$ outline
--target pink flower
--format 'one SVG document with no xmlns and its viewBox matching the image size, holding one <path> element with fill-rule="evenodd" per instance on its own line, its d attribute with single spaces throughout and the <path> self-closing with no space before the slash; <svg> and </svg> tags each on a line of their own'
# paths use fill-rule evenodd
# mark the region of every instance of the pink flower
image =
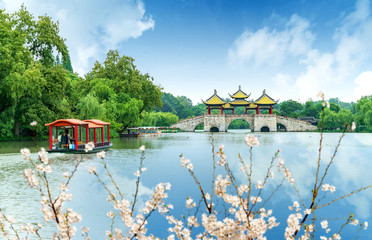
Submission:
<svg viewBox="0 0 372 240">
<path fill-rule="evenodd" d="M 351 131 L 354 131 L 356 129 L 356 125 L 355 122 L 352 122 Z"/>
<path fill-rule="evenodd" d="M 89 170 L 88 171 L 89 174 L 96 172 L 96 167 L 95 166 L 91 166 Z"/>
<path fill-rule="evenodd" d="M 105 157 L 105 152 L 103 151 L 100 152 L 95 155 L 99 158 L 104 159 Z"/>
<path fill-rule="evenodd" d="M 258 140 L 255 136 L 248 134 L 247 136 L 246 134 L 245 140 L 246 144 L 250 147 L 252 147 L 254 145 L 258 146 L 259 145 L 259 141 Z"/>
</svg>

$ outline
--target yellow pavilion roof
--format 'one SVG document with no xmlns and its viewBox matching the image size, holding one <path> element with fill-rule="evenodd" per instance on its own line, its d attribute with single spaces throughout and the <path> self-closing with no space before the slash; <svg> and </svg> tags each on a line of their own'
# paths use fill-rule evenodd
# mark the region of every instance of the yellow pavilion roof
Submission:
<svg viewBox="0 0 372 240">
<path fill-rule="evenodd" d="M 225 102 L 217 95 L 217 91 L 215 90 L 214 89 L 214 94 L 207 100 L 202 102 L 207 105 L 222 105 L 226 103 L 227 102 Z"/>
<path fill-rule="evenodd" d="M 224 104 L 222 107 L 225 109 L 230 109 L 234 107 L 232 106 L 228 103 Z"/>
<path fill-rule="evenodd" d="M 241 90 L 241 86 L 239 84 L 239 90 L 232 95 L 229 94 L 231 98 L 238 99 L 244 99 L 249 97 L 250 95 L 250 94 L 248 95 L 244 92 Z"/>
<path fill-rule="evenodd" d="M 246 108 L 253 109 L 257 108 L 257 105 L 253 103 L 252 103 Z"/>
<path fill-rule="evenodd" d="M 262 96 L 259 98 L 254 102 L 255 104 L 264 105 L 273 105 L 277 103 L 277 101 L 276 101 L 270 97 L 266 94 L 266 90 L 264 89 Z"/>
<path fill-rule="evenodd" d="M 232 105 L 235 106 L 239 105 L 237 106 L 246 106 L 250 104 L 251 103 L 247 101 L 242 99 L 238 99 L 240 100 L 235 100 L 229 103 Z"/>
</svg>

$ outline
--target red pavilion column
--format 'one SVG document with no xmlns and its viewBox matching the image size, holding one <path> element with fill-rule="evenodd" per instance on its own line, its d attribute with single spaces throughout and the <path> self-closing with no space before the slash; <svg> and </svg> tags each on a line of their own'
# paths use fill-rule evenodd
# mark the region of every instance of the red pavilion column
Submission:
<svg viewBox="0 0 372 240">
<path fill-rule="evenodd" d="M 76 124 L 75 127 L 75 137 L 74 135 L 75 141 L 75 148 L 77 151 L 78 147 L 78 128 Z"/>
<path fill-rule="evenodd" d="M 232 112 L 234 116 L 234 106 L 233 108 L 233 111 Z"/>
<path fill-rule="evenodd" d="M 208 116 L 210 113 L 210 107 L 208 105 Z"/>
<path fill-rule="evenodd" d="M 95 148 L 97 144 L 96 135 L 96 128 L 94 128 L 94 140 Z"/>
<path fill-rule="evenodd" d="M 86 143 L 90 142 L 89 141 L 89 128 L 87 124 L 86 129 Z"/>
<path fill-rule="evenodd" d="M 110 129 L 108 124 L 107 126 L 107 130 L 108 138 L 108 142 L 110 142 Z"/>
<path fill-rule="evenodd" d="M 49 125 L 49 145 L 51 151 L 52 149 L 52 127 L 53 126 Z"/>
<path fill-rule="evenodd" d="M 223 113 L 223 108 L 221 104 L 221 116 Z"/>
<path fill-rule="evenodd" d="M 256 114 L 259 114 L 259 105 L 257 105 L 256 112 Z"/>
<path fill-rule="evenodd" d="M 273 110 L 273 108 L 271 104 L 269 114 L 272 114 Z"/>
<path fill-rule="evenodd" d="M 104 127 L 102 127 L 101 130 L 101 135 L 102 143 L 104 143 Z"/>
<path fill-rule="evenodd" d="M 245 113 L 247 116 L 247 108 L 245 108 Z"/>
</svg>

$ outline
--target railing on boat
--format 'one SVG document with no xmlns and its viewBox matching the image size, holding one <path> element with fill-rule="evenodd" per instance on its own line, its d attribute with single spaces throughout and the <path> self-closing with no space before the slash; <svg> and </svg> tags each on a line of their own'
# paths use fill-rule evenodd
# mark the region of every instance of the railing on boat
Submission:
<svg viewBox="0 0 372 240">
<path fill-rule="evenodd" d="M 98 147 L 109 146 L 111 142 L 107 141 L 103 142 L 104 143 L 100 142 L 96 143 L 96 146 L 94 147 Z M 83 143 L 85 144 L 78 144 L 78 150 L 83 150 L 85 149 L 85 145 L 87 144 Z"/>
</svg>

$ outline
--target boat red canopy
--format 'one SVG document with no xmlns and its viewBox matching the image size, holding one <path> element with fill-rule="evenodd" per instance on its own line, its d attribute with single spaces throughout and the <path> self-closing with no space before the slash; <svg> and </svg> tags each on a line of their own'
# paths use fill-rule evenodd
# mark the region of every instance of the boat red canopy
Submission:
<svg viewBox="0 0 372 240">
<path fill-rule="evenodd" d="M 109 125 L 112 123 L 102 121 L 97 119 L 92 119 L 90 120 L 84 120 L 84 122 L 88 122 L 100 125 Z"/>
<path fill-rule="evenodd" d="M 89 123 L 76 119 L 61 119 L 54 121 L 55 122 L 45 124 L 45 126 L 67 126 L 82 125 L 86 125 Z"/>
</svg>

